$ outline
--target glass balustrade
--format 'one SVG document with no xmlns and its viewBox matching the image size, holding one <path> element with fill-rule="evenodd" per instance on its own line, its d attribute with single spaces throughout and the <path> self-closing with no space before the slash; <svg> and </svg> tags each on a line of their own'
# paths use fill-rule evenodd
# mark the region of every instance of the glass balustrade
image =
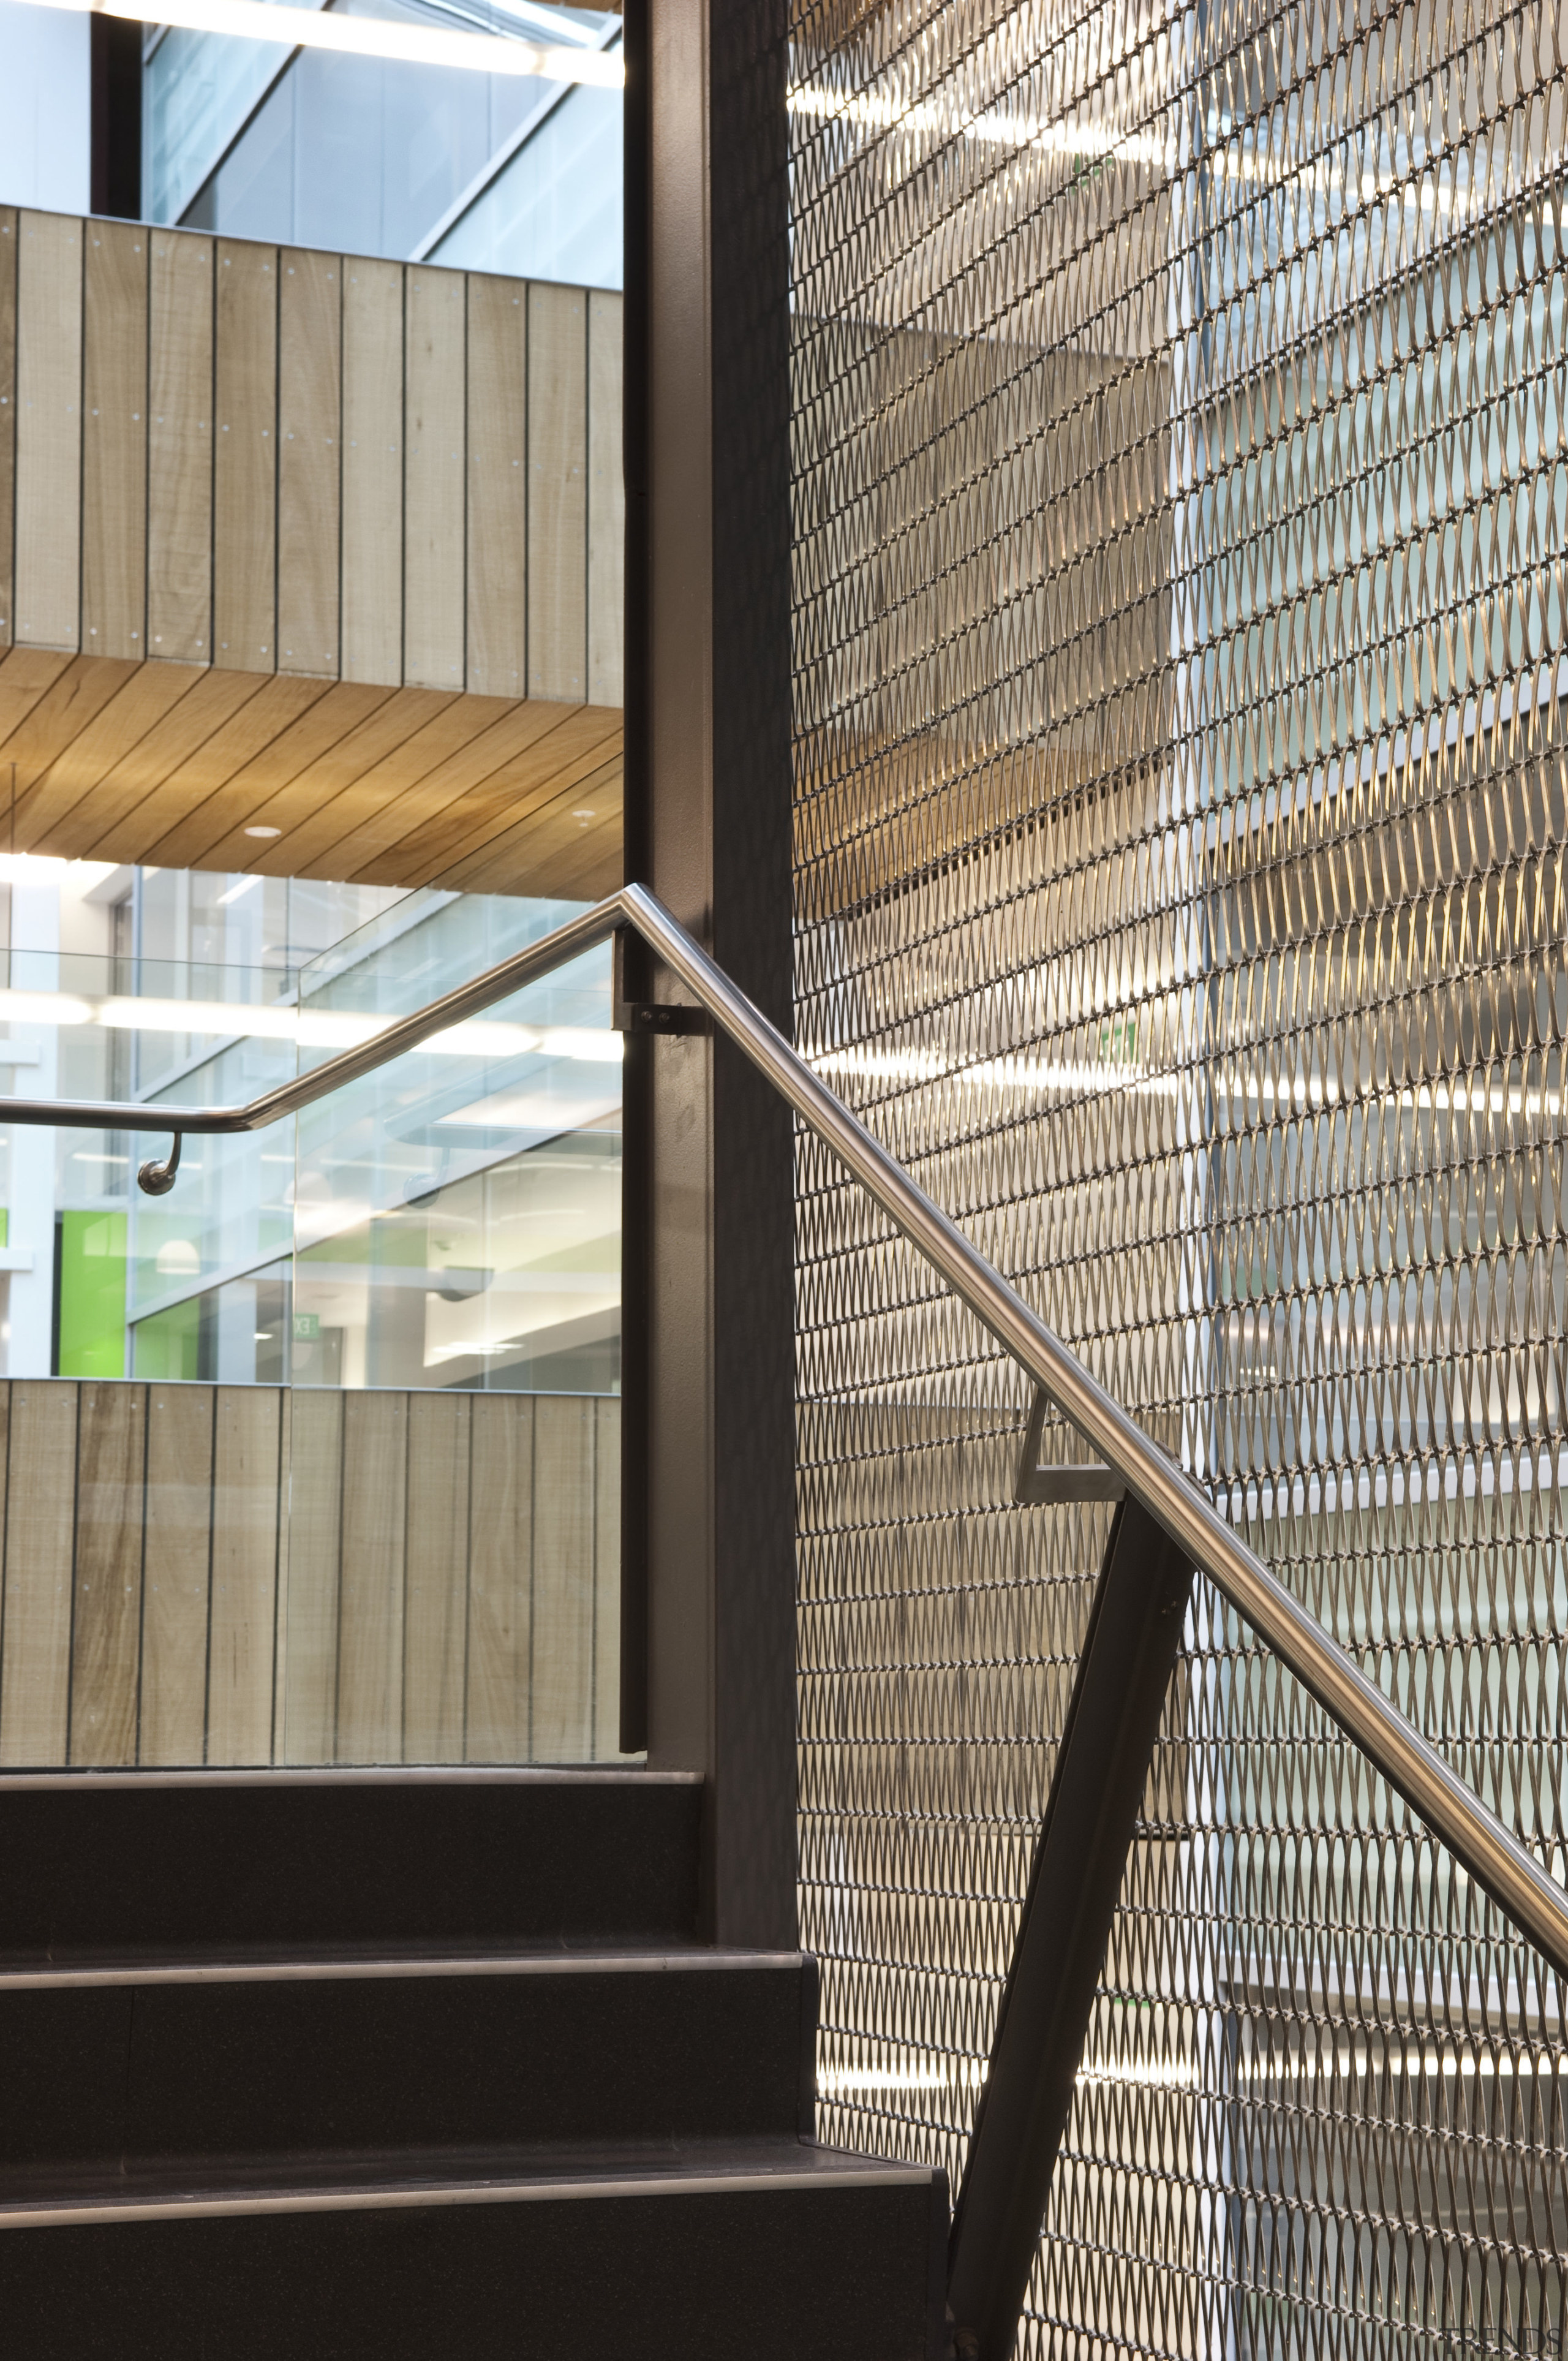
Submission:
<svg viewBox="0 0 1568 2361">
<path fill-rule="evenodd" d="M 137 1164 L 168 1146 L 158 1135 L 0 1126 L 5 1207 L 5 1616 L 0 1626 L 0 1762 L 85 1763 L 576 1761 L 616 1755 L 619 1694 L 620 1079 L 606 948 L 258 1135 L 186 1140 L 175 1189 L 159 1200 L 136 1189 Z M 170 1108 L 241 1102 L 362 1040 L 556 927 L 576 906 L 427 894 L 405 895 L 329 950 L 288 969 L 12 950 L 0 993 L 0 1083 L 25 1096 L 138 1099 Z"/>
</svg>

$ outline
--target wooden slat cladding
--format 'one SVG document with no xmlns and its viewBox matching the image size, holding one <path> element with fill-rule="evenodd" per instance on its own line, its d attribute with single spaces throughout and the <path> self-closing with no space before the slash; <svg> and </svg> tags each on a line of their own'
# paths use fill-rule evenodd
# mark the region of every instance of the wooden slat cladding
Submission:
<svg viewBox="0 0 1568 2361">
<path fill-rule="evenodd" d="M 405 292 L 405 441 L 403 679 L 413 686 L 457 690 L 465 686 L 466 285 L 462 276 L 421 264 L 407 270 Z"/>
<path fill-rule="evenodd" d="M 275 1387 L 64 1380 L 0 1382 L 0 1766 L 567 1762 L 616 1757 L 620 1688 L 619 1400 L 432 1391 L 294 1394 Z"/>
<path fill-rule="evenodd" d="M 206 664 L 212 661 L 213 567 L 214 241 L 209 237 L 156 229 L 151 233 L 148 488 L 148 653 L 150 657 Z M 18 328 L 19 356 L 26 357 L 25 324 Z"/>
<path fill-rule="evenodd" d="M 602 893 L 620 882 L 624 501 L 620 474 L 621 298 L 613 294 L 0 207 L 0 772 L 17 763 L 17 847 L 62 855 L 561 895 Z M 431 697 L 484 700 L 488 710 L 458 741 L 484 740 L 460 785 L 419 755 Z M 280 674 L 323 705 L 302 763 L 301 712 Z M 107 663 L 148 668 L 151 683 L 92 669 Z M 280 840 L 245 839 L 256 822 L 282 828 Z M 235 679 L 232 690 L 202 692 L 214 670 Z M 59 696 L 60 657 L 78 659 Z M 510 734 L 493 725 L 527 705 Z"/>
<path fill-rule="evenodd" d="M 343 306 L 343 677 L 355 682 L 384 683 L 402 680 L 403 268 L 395 262 L 345 259 Z"/>
<path fill-rule="evenodd" d="M 529 290 L 528 693 L 534 697 L 587 702 L 588 504 L 587 434 L 587 295 L 577 289 L 534 284 Z"/>
<path fill-rule="evenodd" d="M 527 331 L 529 290 L 524 282 L 474 274 L 468 284 L 466 687 L 477 693 L 518 697 L 527 693 L 526 572 L 519 558 L 526 553 L 529 485 L 527 464 Z"/>
<path fill-rule="evenodd" d="M 278 256 L 273 248 L 220 238 L 217 248 L 215 287 L 214 576 L 214 663 L 223 669 L 269 671 L 276 666 L 277 512 L 278 444 L 277 439 Z"/>
<path fill-rule="evenodd" d="M 269 246 L 189 232 L 0 208 L 0 640 L 38 646 L 450 690 L 617 707 L 621 703 L 621 299 L 618 294 Z M 17 575 L 15 620 L 6 573 L 14 553 Z"/>
<path fill-rule="evenodd" d="M 16 642 L 20 645 L 66 650 L 80 646 L 82 284 L 83 224 L 66 216 L 22 213 L 17 216 L 16 485 L 15 502 Z"/>
<path fill-rule="evenodd" d="M 86 652 L 112 658 L 138 660 L 146 655 L 148 232 L 143 225 L 104 221 L 90 224 L 84 254 L 82 485 L 82 605 L 81 643 Z"/>
<path fill-rule="evenodd" d="M 337 257 L 286 248 L 279 256 L 278 610 L 278 663 L 280 670 L 336 678 L 341 669 L 339 619 L 341 504 L 342 266 Z"/>
</svg>

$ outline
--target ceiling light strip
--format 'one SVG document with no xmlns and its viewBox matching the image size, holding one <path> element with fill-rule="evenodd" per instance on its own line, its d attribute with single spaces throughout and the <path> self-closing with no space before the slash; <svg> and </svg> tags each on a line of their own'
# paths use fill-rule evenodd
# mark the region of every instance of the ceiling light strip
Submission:
<svg viewBox="0 0 1568 2361">
<path fill-rule="evenodd" d="M 339 14 L 333 10 L 272 5 L 269 0 L 158 0 L 159 21 L 177 27 L 296 47 L 314 48 L 436 67 L 456 67 L 490 73 L 615 88 L 624 85 L 624 65 L 620 52 L 543 44 L 490 35 Z M 143 22 L 145 0 L 36 0 L 35 4 Z"/>
</svg>

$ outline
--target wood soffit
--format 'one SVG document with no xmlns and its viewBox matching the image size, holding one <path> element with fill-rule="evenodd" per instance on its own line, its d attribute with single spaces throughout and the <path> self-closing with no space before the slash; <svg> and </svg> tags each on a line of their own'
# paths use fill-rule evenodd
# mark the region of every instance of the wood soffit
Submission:
<svg viewBox="0 0 1568 2361">
<path fill-rule="evenodd" d="M 16 647 L 0 657 L 0 842 L 7 851 L 95 861 L 588 899 L 621 883 L 622 716 L 619 708 L 211 668 Z"/>
</svg>

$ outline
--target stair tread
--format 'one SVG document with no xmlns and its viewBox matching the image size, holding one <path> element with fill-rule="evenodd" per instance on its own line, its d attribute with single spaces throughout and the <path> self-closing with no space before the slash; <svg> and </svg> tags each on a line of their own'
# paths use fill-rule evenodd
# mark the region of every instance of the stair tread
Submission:
<svg viewBox="0 0 1568 2361">
<path fill-rule="evenodd" d="M 0 1953 L 0 1996 L 7 1991 L 137 1984 L 658 1972 L 722 1972 L 799 1970 L 804 1954 L 705 1946 L 694 1939 L 669 1938 L 659 1942 L 530 1943 L 483 1941 L 464 1944 L 421 1942 L 303 1945 L 182 1947 L 175 1953 L 164 1949 Z"/>
<path fill-rule="evenodd" d="M 60 2167 L 0 2177 L 0 2230 L 76 2222 L 482 2203 L 773 2190 L 930 2186 L 937 2168 L 863 2157 L 789 2136 L 773 2136 L 741 2140 L 619 2143 L 589 2147 L 561 2146 L 288 2158 L 138 2162 L 122 2171 Z"/>
</svg>

